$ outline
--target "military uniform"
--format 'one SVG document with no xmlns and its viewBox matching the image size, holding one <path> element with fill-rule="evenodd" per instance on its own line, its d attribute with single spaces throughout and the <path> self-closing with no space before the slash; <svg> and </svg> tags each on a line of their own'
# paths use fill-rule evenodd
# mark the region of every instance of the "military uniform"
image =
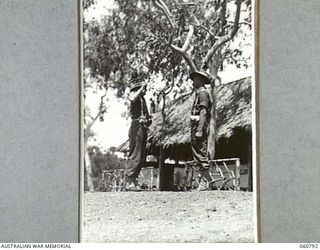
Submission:
<svg viewBox="0 0 320 250">
<path fill-rule="evenodd" d="M 146 159 L 146 145 L 147 141 L 148 127 L 150 124 L 149 115 L 146 103 L 144 97 L 140 95 L 135 101 L 131 101 L 130 110 L 131 120 L 132 118 L 131 126 L 129 132 L 129 153 L 126 172 L 127 177 L 129 177 L 131 181 L 135 181 L 138 177 L 142 167 L 144 166 Z"/>
<path fill-rule="evenodd" d="M 207 147 L 209 128 L 210 117 L 210 113 L 212 105 L 211 95 L 205 87 L 200 87 L 196 92 L 195 99 L 192 107 L 191 118 L 191 145 L 192 149 L 193 157 L 196 162 L 203 161 L 207 161 Z M 206 109 L 206 118 L 203 125 L 202 130 L 202 137 L 196 137 L 196 133 L 199 127 L 200 113 L 201 109 Z"/>
</svg>

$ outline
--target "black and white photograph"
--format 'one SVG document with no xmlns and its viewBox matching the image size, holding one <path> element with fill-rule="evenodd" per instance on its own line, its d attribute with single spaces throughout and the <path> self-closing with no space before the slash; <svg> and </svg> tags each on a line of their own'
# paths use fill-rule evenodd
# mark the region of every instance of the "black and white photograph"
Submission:
<svg viewBox="0 0 320 250">
<path fill-rule="evenodd" d="M 83 51 L 82 85 L 83 91 L 83 173 L 81 241 L 93 243 L 252 243 L 257 241 L 256 173 L 255 78 L 255 52 L 254 0 L 82 0 L 81 18 Z"/>
</svg>

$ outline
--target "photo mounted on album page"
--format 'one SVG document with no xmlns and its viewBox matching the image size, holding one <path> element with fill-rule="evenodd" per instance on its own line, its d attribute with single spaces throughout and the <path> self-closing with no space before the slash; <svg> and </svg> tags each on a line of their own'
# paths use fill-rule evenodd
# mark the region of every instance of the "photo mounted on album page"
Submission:
<svg viewBox="0 0 320 250">
<path fill-rule="evenodd" d="M 256 110 L 255 55 L 255 0 L 205 0 L 201 1 L 187 0 L 83 0 L 81 13 L 83 50 L 83 125 L 84 129 L 82 195 L 81 242 L 118 243 L 180 243 L 257 242 L 256 137 L 255 114 Z"/>
</svg>

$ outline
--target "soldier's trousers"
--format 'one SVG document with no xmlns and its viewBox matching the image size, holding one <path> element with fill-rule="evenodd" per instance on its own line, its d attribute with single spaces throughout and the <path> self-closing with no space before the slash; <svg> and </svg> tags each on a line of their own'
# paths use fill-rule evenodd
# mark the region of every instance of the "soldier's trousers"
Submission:
<svg viewBox="0 0 320 250">
<path fill-rule="evenodd" d="M 198 162 L 201 161 L 206 161 L 208 157 L 207 150 L 208 135 L 206 132 L 206 128 L 204 128 L 203 136 L 200 138 L 198 138 L 195 136 L 198 124 L 198 122 L 194 121 L 192 121 L 191 124 L 191 146 L 194 160 Z"/>
<path fill-rule="evenodd" d="M 147 128 L 140 124 L 138 120 L 134 120 L 133 122 L 132 120 L 131 126 L 129 132 L 129 154 L 127 164 L 126 175 L 132 179 L 133 181 L 139 176 L 141 169 L 144 165 L 146 160 L 146 154 L 147 132 Z"/>
</svg>

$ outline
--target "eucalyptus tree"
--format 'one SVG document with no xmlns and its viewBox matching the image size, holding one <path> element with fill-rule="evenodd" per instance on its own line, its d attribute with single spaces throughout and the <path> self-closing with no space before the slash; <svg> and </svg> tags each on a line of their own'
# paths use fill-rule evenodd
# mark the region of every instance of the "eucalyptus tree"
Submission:
<svg viewBox="0 0 320 250">
<path fill-rule="evenodd" d="M 211 77 L 211 94 L 214 104 L 211 112 L 210 131 L 208 141 L 208 148 L 209 158 L 213 159 L 215 155 L 216 125 L 216 98 L 215 87 L 222 83 L 219 74 L 226 64 L 234 64 L 238 67 L 248 67 L 247 60 L 243 55 L 241 44 L 246 38 L 251 36 L 252 18 L 251 12 L 252 6 L 251 0 L 205 0 L 201 1 L 175 0 L 168 1 L 160 0 L 143 0 L 137 1 L 117 0 L 118 10 L 118 16 L 121 20 L 121 29 L 126 34 L 119 41 L 124 46 L 126 53 L 134 55 L 131 60 L 126 61 L 131 65 L 135 63 L 141 67 L 147 68 L 150 73 L 161 73 L 168 85 L 172 84 L 172 78 L 176 79 L 175 84 L 182 89 L 190 73 L 196 71 L 206 71 Z M 113 32 L 117 32 L 118 26 Z M 172 70 L 172 74 L 167 73 Z"/>
<path fill-rule="evenodd" d="M 146 73 L 145 75 L 160 75 L 166 87 L 160 89 L 155 86 L 150 86 L 149 90 L 154 91 L 156 95 L 161 96 L 165 99 L 165 94 L 172 90 L 176 96 L 185 91 L 189 73 L 196 71 L 205 71 L 211 76 L 211 94 L 214 104 L 211 110 L 210 132 L 208 139 L 208 148 L 209 158 L 213 159 L 215 155 L 216 125 L 216 98 L 215 87 L 222 83 L 218 73 L 223 71 L 227 64 L 233 64 L 239 67 L 248 67 L 248 59 L 243 52 L 243 44 L 251 39 L 252 17 L 251 11 L 252 7 L 251 0 L 139 0 L 135 1 L 129 0 L 115 0 L 113 8 L 107 12 L 104 18 L 84 23 L 84 66 L 89 68 L 92 76 L 103 76 L 104 82 L 99 88 L 116 88 L 120 98 L 125 91 L 131 71 L 136 70 Z"/>
</svg>

